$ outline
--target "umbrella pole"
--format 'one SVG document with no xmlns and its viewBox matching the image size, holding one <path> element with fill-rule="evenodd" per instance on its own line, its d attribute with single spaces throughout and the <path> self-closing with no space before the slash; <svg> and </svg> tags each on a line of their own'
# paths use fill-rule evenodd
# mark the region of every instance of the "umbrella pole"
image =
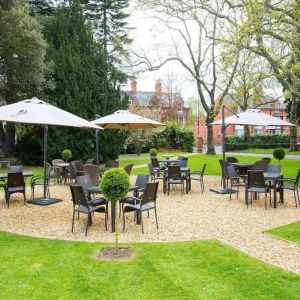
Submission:
<svg viewBox="0 0 300 300">
<path fill-rule="evenodd" d="M 46 171 L 47 157 L 47 148 L 48 132 L 48 126 L 46 125 L 44 125 L 44 187 L 43 185 L 44 189 L 44 193 L 43 194 L 45 200 L 46 196 L 46 192 L 47 190 L 46 179 L 47 181 L 46 177 L 47 173 Z"/>
<path fill-rule="evenodd" d="M 96 148 L 96 161 L 98 167 L 99 165 L 99 129 L 96 129 L 95 132 Z"/>
</svg>

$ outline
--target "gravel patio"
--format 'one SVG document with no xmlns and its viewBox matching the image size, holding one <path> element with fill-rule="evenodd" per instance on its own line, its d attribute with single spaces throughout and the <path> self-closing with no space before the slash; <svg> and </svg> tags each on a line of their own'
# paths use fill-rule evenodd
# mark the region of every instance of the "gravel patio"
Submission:
<svg viewBox="0 0 300 300">
<path fill-rule="evenodd" d="M 180 188 L 172 190 L 169 196 L 162 194 L 162 183 L 160 182 L 158 197 L 158 215 L 159 229 L 156 230 L 154 212 L 150 213 L 149 220 L 145 213 L 144 224 L 145 234 L 141 234 L 141 228 L 133 222 L 133 215 L 127 215 L 126 231 L 122 232 L 122 223 L 120 218 L 120 242 L 158 242 L 185 241 L 205 239 L 218 239 L 264 261 L 300 274 L 300 245 L 279 239 L 263 233 L 265 230 L 300 220 L 300 208 L 295 208 L 294 200 L 289 192 L 285 193 L 285 203 L 278 205 L 277 209 L 272 208 L 264 209 L 264 201 L 263 197 L 247 209 L 244 202 L 243 193 L 240 194 L 239 199 L 234 196 L 229 202 L 229 195 L 219 195 L 212 193 L 208 189 L 220 186 L 220 178 L 215 176 L 205 176 L 206 193 L 201 194 L 197 182 L 192 182 L 192 190 L 188 195 L 180 196 Z M 62 198 L 63 202 L 44 207 L 27 204 L 23 204 L 22 196 L 15 195 L 11 196 L 10 209 L 6 206 L 2 192 L 0 204 L 0 230 L 27 235 L 55 239 L 110 242 L 114 242 L 114 234 L 109 230 L 105 231 L 103 214 L 96 214 L 93 218 L 93 225 L 89 229 L 87 238 L 84 234 L 84 223 L 87 216 L 82 216 L 78 222 L 76 218 L 74 234 L 71 232 L 72 204 L 69 186 L 53 185 L 51 189 L 51 196 Z M 30 196 L 28 187 L 27 188 L 28 200 Z M 135 178 L 131 177 L 133 183 Z M 108 224 L 110 229 L 110 218 Z"/>
</svg>

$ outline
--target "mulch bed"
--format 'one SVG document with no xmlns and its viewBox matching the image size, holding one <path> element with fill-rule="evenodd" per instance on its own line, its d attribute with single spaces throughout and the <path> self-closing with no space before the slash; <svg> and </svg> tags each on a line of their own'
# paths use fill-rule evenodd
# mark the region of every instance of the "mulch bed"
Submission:
<svg viewBox="0 0 300 300">
<path fill-rule="evenodd" d="M 112 247 L 111 247 L 102 248 L 102 249 L 96 253 L 95 257 L 99 259 L 112 260 L 119 260 L 128 259 L 132 257 L 132 249 L 128 247 L 116 247 L 118 248 Z"/>
</svg>

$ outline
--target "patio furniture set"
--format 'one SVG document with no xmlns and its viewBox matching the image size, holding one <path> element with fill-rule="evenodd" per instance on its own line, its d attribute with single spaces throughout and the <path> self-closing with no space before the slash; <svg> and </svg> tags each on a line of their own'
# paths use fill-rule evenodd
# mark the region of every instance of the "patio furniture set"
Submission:
<svg viewBox="0 0 300 300">
<path fill-rule="evenodd" d="M 300 204 L 300 200 L 298 187 L 300 178 L 300 168 L 298 171 L 295 178 L 284 178 L 283 174 L 282 174 L 280 165 L 270 165 L 271 159 L 269 158 L 264 158 L 253 163 L 248 163 L 240 162 L 234 157 L 227 157 L 225 161 L 219 159 L 222 172 L 222 178 L 224 177 L 230 189 L 230 201 L 232 197 L 232 193 L 236 193 L 238 198 L 240 187 L 244 187 L 245 191 L 245 202 L 247 207 L 252 204 L 254 199 L 257 200 L 260 194 L 264 194 L 265 205 L 265 209 L 267 209 L 267 195 L 269 195 L 269 205 L 272 206 L 272 190 L 273 192 L 273 207 L 277 208 L 277 193 L 279 193 L 279 202 L 284 203 L 284 190 L 288 190 L 293 191 L 296 207 Z"/>
</svg>

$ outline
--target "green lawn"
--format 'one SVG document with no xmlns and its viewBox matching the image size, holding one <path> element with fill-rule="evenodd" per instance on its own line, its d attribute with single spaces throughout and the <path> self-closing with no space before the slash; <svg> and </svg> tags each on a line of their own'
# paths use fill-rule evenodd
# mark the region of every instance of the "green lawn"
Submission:
<svg viewBox="0 0 300 300">
<path fill-rule="evenodd" d="M 1 275 L 0 286 L 0 299 L 300 299 L 299 289 L 300 283 L 300 276 L 285 271 L 262 262 L 215 240 L 171 243 L 144 243 L 131 245 L 136 253 L 136 259 L 126 262 L 95 261 L 92 257 L 93 252 L 106 244 L 62 241 L 32 238 L 0 232 Z"/>
<path fill-rule="evenodd" d="M 239 150 L 236 152 L 253 153 L 270 154 L 272 154 L 274 150 L 275 149 L 260 149 L 254 148 L 250 148 L 248 149 L 243 150 Z M 300 151 L 296 151 L 290 152 L 288 148 L 285 149 L 287 155 L 300 155 Z"/>
<path fill-rule="evenodd" d="M 293 223 L 279 227 L 266 231 L 266 232 L 279 237 L 290 241 L 295 242 L 300 244 L 300 221 Z"/>
</svg>

